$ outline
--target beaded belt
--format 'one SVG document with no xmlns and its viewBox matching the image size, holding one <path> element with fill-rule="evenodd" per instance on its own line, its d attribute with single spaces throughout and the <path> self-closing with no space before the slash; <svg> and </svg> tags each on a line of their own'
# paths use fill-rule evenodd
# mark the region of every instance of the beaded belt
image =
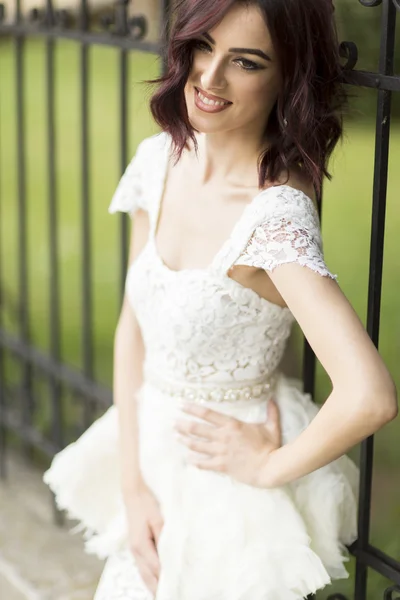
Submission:
<svg viewBox="0 0 400 600">
<path fill-rule="evenodd" d="M 209 401 L 220 402 L 234 402 L 242 400 L 250 400 L 264 396 L 267 394 L 271 395 L 273 389 L 277 379 L 277 374 L 274 373 L 268 377 L 264 375 L 250 382 L 244 382 L 232 388 L 232 383 L 220 384 L 217 385 L 212 382 L 206 382 L 196 383 L 169 381 L 154 374 L 147 373 L 145 380 L 171 396 L 184 398 L 187 400 L 202 403 Z"/>
</svg>

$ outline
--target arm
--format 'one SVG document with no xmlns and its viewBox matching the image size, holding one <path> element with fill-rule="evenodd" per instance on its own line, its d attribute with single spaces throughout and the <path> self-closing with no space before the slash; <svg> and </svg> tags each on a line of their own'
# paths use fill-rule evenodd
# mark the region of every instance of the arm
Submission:
<svg viewBox="0 0 400 600">
<path fill-rule="evenodd" d="M 342 455 L 355 445 L 378 430 L 397 415 L 397 397 L 395 385 L 383 361 L 357 315 L 324 262 L 319 221 L 312 188 L 302 177 L 294 177 L 289 182 L 290 188 L 276 189 L 276 197 L 267 197 L 266 214 L 260 219 L 259 228 L 249 240 L 250 251 L 246 250 L 236 262 L 264 269 L 280 295 L 291 311 L 319 360 L 331 379 L 333 391 L 309 426 L 294 440 L 270 454 L 263 473 L 265 486 L 279 486 L 314 471 Z"/>
<path fill-rule="evenodd" d="M 156 593 L 160 567 L 157 551 L 157 545 L 163 525 L 163 520 L 158 501 L 144 480 L 140 468 L 138 438 L 137 399 L 136 395 L 143 382 L 143 363 L 145 352 L 140 326 L 125 294 L 124 300 L 115 334 L 114 347 L 114 402 L 117 408 L 119 427 L 119 443 L 121 490 L 127 518 L 129 545 L 143 581 L 152 593 Z M 118 211 L 129 212 L 133 219 L 129 257 L 129 265 L 135 260 L 148 240 L 149 232 L 149 213 L 151 209 L 148 196 L 145 191 L 146 179 L 149 175 L 148 167 L 155 152 L 159 151 L 158 143 L 164 141 L 163 137 L 153 136 L 142 141 L 139 145 L 135 155 L 127 167 L 117 187 L 109 207 L 109 212 L 114 213 Z"/>
<path fill-rule="evenodd" d="M 273 487 L 282 485 L 322 467 L 342 455 L 352 447 L 381 428 L 385 424 L 395 418 L 398 412 L 396 388 L 388 370 L 354 310 L 335 281 L 295 262 L 281 265 L 267 273 L 284 299 L 299 324 L 316 355 L 332 381 L 333 391 L 311 423 L 296 439 L 271 453 L 265 467 L 265 487 Z"/>
<path fill-rule="evenodd" d="M 153 594 L 156 592 L 160 566 L 156 548 L 163 525 L 163 520 L 157 500 L 143 479 L 139 463 L 137 405 L 136 393 L 142 385 L 143 375 L 144 346 L 139 324 L 125 294 L 124 301 L 116 330 L 114 348 L 114 402 L 118 409 L 121 489 L 128 522 L 130 548 L 136 561 L 142 579 Z M 129 263 L 133 262 L 146 243 L 149 232 L 149 224 L 148 213 L 143 209 L 135 208 L 131 237 Z"/>
<path fill-rule="evenodd" d="M 142 337 L 139 325 L 127 298 L 125 295 L 114 339 L 114 402 L 118 408 L 121 473 L 121 482 L 123 494 L 125 500 L 131 497 L 133 491 L 137 490 L 143 482 L 139 468 L 137 442 L 137 410 L 135 394 L 142 384 L 142 368 L 144 356 L 144 350 Z M 143 209 L 137 209 L 132 225 L 129 259 L 129 263 L 133 262 L 147 241 L 149 227 L 148 222 L 148 215 Z"/>
</svg>

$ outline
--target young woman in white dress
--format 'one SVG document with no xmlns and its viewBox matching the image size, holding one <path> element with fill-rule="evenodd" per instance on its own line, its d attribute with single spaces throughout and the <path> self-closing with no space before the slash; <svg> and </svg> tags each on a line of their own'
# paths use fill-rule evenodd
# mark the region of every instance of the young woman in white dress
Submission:
<svg viewBox="0 0 400 600">
<path fill-rule="evenodd" d="M 329 0 L 184 0 L 178 3 L 167 51 L 168 69 L 151 101 L 151 109 L 163 132 L 143 140 L 120 182 L 111 203 L 110 212 L 122 210 L 134 215 L 126 294 L 115 336 L 114 405 L 78 440 L 56 456 L 44 479 L 55 492 L 58 504 L 87 529 L 87 550 L 108 558 L 94 599 L 106 600 L 298 600 L 345 576 L 346 547 L 357 538 L 358 469 L 344 453 L 397 415 L 397 397 L 393 380 L 352 307 L 324 262 L 317 205 L 328 159 L 341 134 L 341 112 L 344 100 L 332 6 Z M 292 325 L 296 319 L 332 382 L 332 391 L 320 410 L 302 390 L 301 382 L 286 376 L 278 369 Z"/>
</svg>

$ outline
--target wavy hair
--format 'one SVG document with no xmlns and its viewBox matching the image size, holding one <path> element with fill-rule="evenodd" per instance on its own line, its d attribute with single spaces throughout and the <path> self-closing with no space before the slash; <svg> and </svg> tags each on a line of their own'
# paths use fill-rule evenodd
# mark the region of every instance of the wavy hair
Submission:
<svg viewBox="0 0 400 600">
<path fill-rule="evenodd" d="M 300 165 L 304 174 L 311 180 L 319 201 L 321 193 L 323 177 L 332 178 L 327 168 L 330 155 L 343 134 L 343 112 L 348 100 L 342 80 L 338 41 L 332 0 L 178 0 L 175 6 L 169 38 L 164 40 L 164 57 L 165 71 L 162 76 L 146 82 L 160 85 L 150 98 L 150 109 L 155 120 L 163 130 L 171 135 L 177 162 L 191 137 L 197 151 L 197 142 L 187 114 L 184 90 L 192 65 L 193 41 L 200 35 L 216 26 L 234 4 L 257 5 L 264 16 L 281 69 L 282 85 L 278 98 L 271 111 L 263 136 L 269 143 L 258 159 L 259 187 L 263 188 L 267 182 L 276 180 L 283 171 Z"/>
</svg>

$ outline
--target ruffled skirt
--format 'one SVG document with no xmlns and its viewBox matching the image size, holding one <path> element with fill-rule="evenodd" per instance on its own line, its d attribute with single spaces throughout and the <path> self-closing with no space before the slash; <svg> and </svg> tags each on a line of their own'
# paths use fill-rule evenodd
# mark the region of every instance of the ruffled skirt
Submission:
<svg viewBox="0 0 400 600">
<path fill-rule="evenodd" d="M 225 474 L 199 469 L 187 462 L 188 448 L 177 440 L 173 427 L 175 420 L 183 417 L 177 400 L 145 381 L 137 396 L 138 405 L 139 453 L 142 475 L 159 502 L 164 522 L 158 545 L 161 571 L 155 600 L 300 600 L 336 579 L 349 577 L 344 565 L 348 558 L 346 548 L 357 538 L 357 511 L 359 472 L 355 464 L 345 456 L 287 485 L 273 489 L 260 489 L 238 482 Z M 56 455 L 43 480 L 55 491 L 58 505 L 85 528 L 86 550 L 102 558 L 110 557 L 95 599 L 149 600 L 153 598 L 142 582 L 128 548 L 126 518 L 120 488 L 117 408 L 113 406 L 75 442 Z M 274 397 L 280 409 L 283 443 L 289 442 L 305 429 L 318 411 L 309 394 L 302 393 L 300 381 L 280 375 Z M 258 399 L 233 403 L 209 403 L 210 407 L 246 422 L 262 422 L 266 419 L 267 400 Z M 113 569 L 125 571 L 125 580 L 138 582 L 128 586 L 129 592 L 118 594 L 108 575 Z M 107 585 L 114 592 L 106 594 Z"/>
</svg>

